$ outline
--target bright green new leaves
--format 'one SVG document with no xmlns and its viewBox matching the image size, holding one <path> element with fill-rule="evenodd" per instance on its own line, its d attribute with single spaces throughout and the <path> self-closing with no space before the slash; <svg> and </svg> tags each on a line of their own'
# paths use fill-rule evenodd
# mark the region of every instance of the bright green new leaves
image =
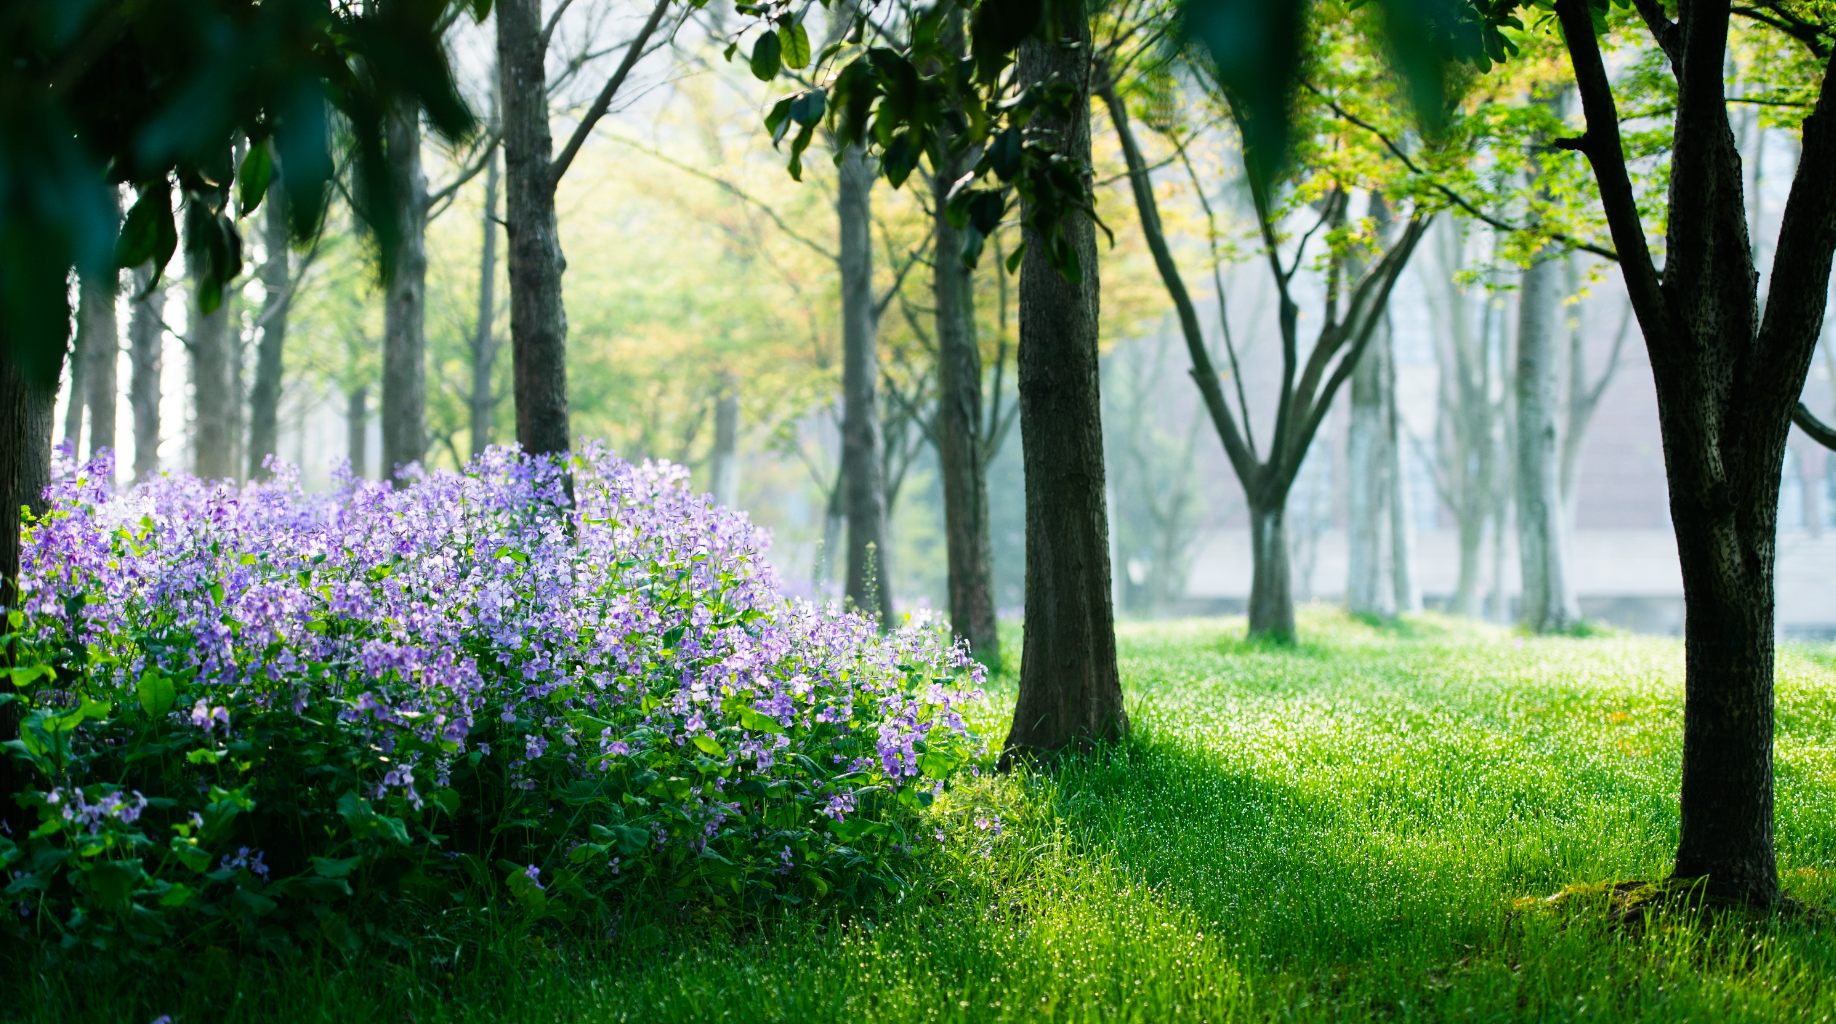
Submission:
<svg viewBox="0 0 1836 1024">
<path fill-rule="evenodd" d="M 141 708 L 149 718 L 158 718 L 168 713 L 175 702 L 176 692 L 173 680 L 151 664 L 136 684 L 136 692 Z"/>
<path fill-rule="evenodd" d="M 750 68 L 755 77 L 763 81 L 769 81 L 775 77 L 780 69 L 782 61 L 782 47 L 778 35 L 772 32 L 767 32 L 760 35 L 755 43 L 750 62 Z"/>
<path fill-rule="evenodd" d="M 780 45 L 782 61 L 785 67 L 793 69 L 803 69 L 809 65 L 811 58 L 811 46 L 807 31 L 801 22 L 795 22 L 790 25 L 780 27 L 777 33 Z"/>
</svg>

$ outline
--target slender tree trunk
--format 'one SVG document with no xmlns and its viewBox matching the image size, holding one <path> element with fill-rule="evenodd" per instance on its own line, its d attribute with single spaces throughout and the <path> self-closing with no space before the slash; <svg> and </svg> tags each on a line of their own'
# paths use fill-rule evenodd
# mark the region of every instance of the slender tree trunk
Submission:
<svg viewBox="0 0 1836 1024">
<path fill-rule="evenodd" d="M 1559 475 L 1557 329 L 1561 311 L 1561 263 L 1555 258 L 1543 258 L 1524 271 L 1519 306 L 1516 369 L 1516 495 L 1518 538 L 1523 591 L 1519 620 L 1536 633 L 1565 631 L 1580 619 L 1566 557 L 1568 549 Z"/>
<path fill-rule="evenodd" d="M 1069 282 L 1048 262 L 1048 240 L 1029 227 L 1024 230 L 1025 251 L 1020 274 L 1020 332 L 1018 382 L 1026 498 L 1026 562 L 1024 648 L 1014 720 L 1005 744 L 1003 761 L 1122 737 L 1128 728 L 1116 659 L 1099 385 L 1099 303 L 1098 254 L 1092 221 L 1072 212 L 1060 224 L 1080 263 L 1081 281 Z M 1087 15 L 1069 13 L 1061 27 L 1076 48 L 1030 40 L 1020 46 L 1017 72 L 1023 87 L 1053 79 L 1075 89 L 1067 117 L 1036 119 L 1041 128 L 1059 133 L 1059 153 L 1086 174 L 1090 165 L 1091 36 Z"/>
<path fill-rule="evenodd" d="M 193 436 L 194 472 L 200 478 L 212 481 L 233 477 L 235 470 L 232 460 L 230 432 L 232 399 L 229 366 L 230 327 L 228 318 L 230 303 L 227 295 L 215 311 L 207 315 L 201 312 L 197 301 L 198 285 L 204 272 L 204 258 L 201 250 L 191 250 L 186 255 L 193 283 L 188 330 L 190 345 L 190 368 L 194 413 Z"/>
<path fill-rule="evenodd" d="M 367 475 L 367 427 L 369 415 L 368 406 L 368 388 L 361 386 L 349 392 L 347 410 L 347 455 L 353 479 L 364 479 Z"/>
<path fill-rule="evenodd" d="M 55 387 L 38 388 L 12 363 L 0 359 L 0 616 L 20 605 L 16 586 L 21 566 L 21 507 L 38 516 L 47 510 L 44 494 L 50 478 L 50 454 L 55 402 Z M 31 829 L 34 817 L 14 803 L 12 795 L 21 791 L 30 775 L 15 757 L 0 757 L 0 820 L 12 836 L 23 836 Z M 16 739 L 21 718 L 18 702 L 0 703 L 0 742 Z M 0 682 L 0 692 L 11 692 L 11 682 Z M 13 652 L 4 649 L 0 653 L 9 663 Z"/>
<path fill-rule="evenodd" d="M 94 458 L 99 450 L 116 448 L 117 369 L 120 347 L 117 307 L 119 274 L 113 271 L 98 279 L 82 280 L 79 333 L 86 336 L 82 346 L 85 369 L 85 401 L 89 408 L 89 457 Z"/>
<path fill-rule="evenodd" d="M 732 508 L 737 507 L 739 479 L 738 442 L 739 426 L 739 382 L 732 374 L 723 374 L 723 385 L 716 402 L 715 435 L 711 469 L 713 498 L 717 505 Z"/>
<path fill-rule="evenodd" d="M 859 610 L 877 617 L 885 629 L 893 625 L 890 586 L 882 563 L 885 546 L 885 503 L 877 397 L 878 369 L 872 276 L 870 192 L 875 172 L 858 147 L 848 147 L 840 164 L 837 206 L 840 235 L 844 349 L 842 444 L 847 516 L 847 553 L 846 598 Z"/>
<path fill-rule="evenodd" d="M 496 7 L 501 102 L 503 107 L 506 199 L 505 216 L 511 301 L 512 354 L 518 443 L 530 454 L 566 452 L 571 443 L 566 380 L 566 321 L 561 284 L 565 263 L 558 239 L 555 205 L 555 180 L 551 166 L 553 143 L 548 117 L 540 0 L 500 0 Z"/>
<path fill-rule="evenodd" d="M 1374 342 L 1386 353 L 1386 366 L 1389 372 L 1385 390 L 1388 400 L 1385 408 L 1388 464 L 1392 599 L 1397 613 L 1415 613 L 1423 610 L 1421 591 L 1414 569 L 1413 554 L 1415 528 L 1407 468 L 1409 464 L 1397 390 L 1398 385 L 1393 328 L 1387 313 L 1378 338 Z"/>
<path fill-rule="evenodd" d="M 71 458 L 80 458 L 84 411 L 87 404 L 88 387 L 87 382 L 88 360 L 85 355 L 85 344 L 88 340 L 88 332 L 82 329 L 84 317 L 81 291 L 79 291 L 78 328 L 71 340 L 71 349 L 68 361 L 70 376 L 61 439 Z"/>
<path fill-rule="evenodd" d="M 159 469 L 161 380 L 164 327 L 163 316 L 166 294 L 163 287 L 142 298 L 138 297 L 150 279 L 150 271 L 142 269 L 135 274 L 135 295 L 130 324 L 131 373 L 129 391 L 129 402 L 133 417 L 135 445 L 134 478 L 136 483 L 146 480 Z"/>
<path fill-rule="evenodd" d="M 285 194 L 277 179 L 269 188 L 264 217 L 264 234 L 267 253 L 260 272 L 266 296 L 261 317 L 262 324 L 254 383 L 250 398 L 248 478 L 257 480 L 271 477 L 267 462 L 269 456 L 278 456 L 278 416 L 283 377 L 283 356 L 290 298 L 289 235 L 284 203 Z"/>
<path fill-rule="evenodd" d="M 1389 432 L 1384 390 L 1387 350 L 1382 344 L 1370 344 L 1355 368 L 1350 383 L 1350 420 L 1347 439 L 1347 541 L 1348 569 L 1345 593 L 1346 609 L 1355 614 L 1389 614 L 1390 588 L 1384 587 L 1383 552 L 1389 490 L 1387 441 Z"/>
<path fill-rule="evenodd" d="M 938 395 L 936 435 L 944 503 L 951 622 L 956 634 L 968 643 L 975 658 L 991 668 L 999 667 L 1000 655 L 994 599 L 986 469 L 983 465 L 979 433 L 982 416 L 982 361 L 975 333 L 972 272 L 959 259 L 962 238 L 943 213 L 949 189 L 967 168 L 968 154 L 950 157 L 945 146 L 945 161 L 934 175 L 934 271 L 933 288 L 937 337 Z M 949 29 L 960 45 L 961 15 L 953 12 Z"/>
<path fill-rule="evenodd" d="M 405 485 L 401 471 L 421 460 L 425 453 L 425 369 L 426 185 L 420 158 L 420 120 L 418 106 L 404 99 L 394 103 L 385 120 L 386 156 L 396 206 L 395 217 L 400 235 L 386 284 L 381 414 L 382 422 L 382 477 Z"/>
<path fill-rule="evenodd" d="M 471 403 L 471 454 L 476 458 L 491 442 L 495 415 L 494 372 L 496 341 L 493 331 L 495 311 L 495 279 L 497 271 L 497 211 L 500 176 L 497 154 L 493 152 L 489 157 L 485 173 L 485 195 L 482 218 L 482 238 L 478 311 L 472 348 L 473 372 Z"/>
<path fill-rule="evenodd" d="M 1286 494 L 1278 498 L 1252 502 L 1250 509 L 1253 571 L 1249 610 L 1249 633 L 1254 636 L 1266 635 L 1278 638 L 1293 638 L 1296 629 L 1288 546 L 1285 527 Z"/>
</svg>

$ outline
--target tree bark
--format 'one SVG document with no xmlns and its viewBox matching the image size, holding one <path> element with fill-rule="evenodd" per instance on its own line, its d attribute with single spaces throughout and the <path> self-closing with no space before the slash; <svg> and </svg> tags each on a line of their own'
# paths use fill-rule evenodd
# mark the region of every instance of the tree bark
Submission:
<svg viewBox="0 0 1836 1024">
<path fill-rule="evenodd" d="M 739 479 L 738 444 L 739 424 L 739 382 L 732 374 L 724 374 L 721 390 L 716 400 L 715 435 L 711 463 L 712 496 L 716 505 L 731 508 L 737 507 Z"/>
<path fill-rule="evenodd" d="M 277 178 L 269 188 L 264 217 L 264 236 L 267 253 L 260 274 L 266 295 L 261 316 L 261 335 L 257 351 L 257 363 L 249 410 L 248 479 L 266 480 L 272 475 L 266 463 L 269 456 L 278 456 L 278 414 L 283 378 L 283 355 L 290 299 L 289 234 L 284 205 L 285 194 Z"/>
<path fill-rule="evenodd" d="M 99 450 L 116 448 L 117 368 L 120 346 L 117 310 L 119 272 L 112 272 L 100 278 L 86 278 L 82 281 L 79 334 L 85 336 L 82 348 L 85 367 L 85 393 L 82 398 L 89 408 L 89 457 L 93 459 Z"/>
<path fill-rule="evenodd" d="M 399 236 L 386 284 L 383 350 L 381 475 L 402 485 L 408 481 L 401 471 L 421 460 L 425 452 L 425 371 L 426 183 L 421 164 L 419 107 L 408 100 L 399 100 L 390 109 L 385 120 L 385 147 Z"/>
<path fill-rule="evenodd" d="M 842 441 L 847 520 L 846 598 L 856 609 L 876 617 L 885 629 L 893 625 L 891 589 L 884 570 L 885 535 L 885 501 L 877 395 L 878 371 L 871 249 L 870 191 L 876 173 L 859 147 L 844 149 L 837 190 L 844 353 Z"/>
<path fill-rule="evenodd" d="M 18 367 L 0 359 L 0 616 L 19 605 L 17 585 L 21 562 L 21 507 L 26 507 L 32 515 L 41 515 L 48 509 L 43 494 L 50 481 L 50 453 L 54 415 L 55 391 L 32 386 Z M 23 789 L 28 777 L 16 758 L 0 756 L 0 819 L 12 836 L 23 836 L 31 829 L 33 817 L 13 802 L 12 795 Z M 17 738 L 21 714 L 17 701 L 0 705 L 0 743 Z M 11 681 L 0 683 L 0 692 L 11 690 Z M 11 650 L 1 652 L 10 663 Z"/>
<path fill-rule="evenodd" d="M 494 392 L 494 367 L 497 343 L 493 332 L 495 311 L 495 280 L 497 269 L 497 211 L 500 177 L 497 154 L 489 154 L 485 175 L 485 195 L 482 217 L 482 238 L 478 310 L 472 348 L 473 374 L 471 401 L 471 454 L 475 459 L 491 443 L 496 403 Z"/>
<path fill-rule="evenodd" d="M 200 478 L 212 481 L 233 477 L 235 472 L 230 439 L 232 398 L 229 364 L 230 327 L 228 318 L 230 303 L 228 295 L 213 313 L 203 314 L 198 303 L 198 286 L 205 271 L 204 256 L 202 250 L 188 250 L 187 261 L 193 284 L 188 328 L 194 415 L 193 432 L 194 473 Z"/>
<path fill-rule="evenodd" d="M 1098 349 L 1100 295 L 1094 225 L 1085 215 L 1070 212 L 1061 224 L 1082 269 L 1079 282 L 1066 281 L 1047 259 L 1048 240 L 1031 227 L 1023 228 L 1025 250 L 1020 273 L 1018 379 L 1026 505 L 1026 549 L 1024 646 L 1015 713 L 1002 761 L 1120 739 L 1128 728 L 1116 657 L 1102 439 Z M 1091 157 L 1090 103 L 1093 73 L 1089 19 L 1080 11 L 1066 16 L 1061 26 L 1076 48 L 1029 39 L 1020 46 L 1017 72 L 1022 88 L 1053 79 L 1075 90 L 1068 117 L 1040 120 L 1041 128 L 1059 133 L 1059 153 L 1088 175 Z"/>
<path fill-rule="evenodd" d="M 88 362 L 84 348 L 89 333 L 81 328 L 84 318 L 81 289 L 79 289 L 78 328 L 72 337 L 68 362 L 70 375 L 61 439 L 71 458 L 80 458 L 83 422 L 88 392 L 87 380 Z"/>
<path fill-rule="evenodd" d="M 1248 618 L 1250 635 L 1292 638 L 1296 633 L 1288 546 L 1285 528 L 1286 494 L 1279 499 L 1250 505 L 1253 572 Z"/>
<path fill-rule="evenodd" d="M 1384 350 L 1389 374 L 1385 390 L 1387 395 L 1386 420 L 1389 492 L 1391 576 L 1393 605 L 1397 613 L 1417 613 L 1423 610 L 1421 591 L 1414 571 L 1413 552 L 1415 528 L 1407 468 L 1409 464 L 1397 390 L 1398 386 L 1393 327 L 1387 315 L 1376 343 Z"/>
<path fill-rule="evenodd" d="M 367 425 L 369 414 L 367 401 L 369 388 L 360 386 L 349 393 L 347 408 L 347 453 L 351 474 L 354 479 L 364 479 L 367 474 Z"/>
<path fill-rule="evenodd" d="M 1348 563 L 1345 599 L 1347 610 L 1355 614 L 1388 615 L 1394 589 L 1384 586 L 1383 556 L 1389 492 L 1387 444 L 1389 429 L 1384 390 L 1387 351 L 1383 345 L 1372 344 L 1359 360 L 1350 380 L 1350 420 L 1347 438 L 1347 549 Z"/>
<path fill-rule="evenodd" d="M 934 175 L 934 269 L 933 288 L 937 342 L 938 392 L 936 436 L 944 504 L 950 616 L 956 635 L 968 643 L 974 657 L 991 668 L 999 668 L 1000 655 L 993 590 L 992 554 L 986 473 L 980 441 L 982 414 L 982 362 L 975 331 L 972 272 L 960 261 L 961 235 L 949 222 L 944 211 L 949 190 L 970 164 L 969 154 L 950 156 L 946 141 L 939 146 L 943 158 Z M 948 30 L 960 49 L 961 13 L 952 13 Z"/>
<path fill-rule="evenodd" d="M 135 273 L 135 293 L 129 329 L 131 372 L 129 390 L 129 402 L 133 418 L 135 446 L 134 479 L 136 483 L 146 480 L 159 469 L 161 380 L 163 339 L 165 327 L 163 320 L 166 294 L 163 286 L 143 298 L 138 297 L 151 277 L 150 270 L 142 269 Z"/>
<path fill-rule="evenodd" d="M 566 265 L 558 239 L 554 199 L 556 182 L 551 170 L 553 143 L 548 117 L 540 0 L 501 0 L 496 9 L 501 98 L 503 103 L 506 200 L 505 216 L 511 301 L 511 328 L 517 439 L 526 452 L 539 455 L 567 451 L 571 443 L 566 382 L 566 319 L 560 282 Z"/>
<path fill-rule="evenodd" d="M 1537 633 L 1563 632 L 1579 621 L 1580 616 L 1567 560 L 1566 518 L 1560 483 L 1558 364 L 1556 345 L 1562 298 L 1562 268 L 1558 259 L 1547 255 L 1524 270 L 1519 302 L 1516 369 L 1516 518 L 1523 591 L 1519 612 L 1520 623 Z"/>
</svg>

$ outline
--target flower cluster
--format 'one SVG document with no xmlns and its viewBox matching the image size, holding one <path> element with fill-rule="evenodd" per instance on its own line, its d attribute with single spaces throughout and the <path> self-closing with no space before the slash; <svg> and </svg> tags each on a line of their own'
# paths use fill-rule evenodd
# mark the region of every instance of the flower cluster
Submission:
<svg viewBox="0 0 1836 1024">
<path fill-rule="evenodd" d="M 26 655 L 12 672 L 28 703 L 16 750 L 38 781 L 21 799 L 47 821 L 26 844 L 0 838 L 0 859 L 15 871 L 7 892 L 71 904 L 62 928 L 108 905 L 139 938 L 158 937 L 157 913 L 197 910 L 253 928 L 288 918 L 290 904 L 320 904 L 296 920 L 339 942 L 323 911 L 359 891 L 426 900 L 440 888 L 507 889 L 538 913 L 559 916 L 643 889 L 704 891 L 722 902 L 866 896 L 897 885 L 908 817 L 983 749 L 961 716 L 980 691 L 981 669 L 932 622 L 881 633 L 872 621 L 786 600 L 762 555 L 766 538 L 741 514 L 710 506 L 675 465 L 627 463 L 594 446 L 562 462 L 492 448 L 461 472 L 428 472 L 404 488 L 343 478 L 333 495 L 307 495 L 284 465 L 270 482 L 235 487 L 164 475 L 120 496 L 104 487 L 110 467 L 61 465 L 48 514 L 29 528 L 23 562 L 24 608 L 12 624 Z M 105 821 L 123 836 L 101 853 L 77 849 Z M 67 879 L 113 863 L 107 886 Z M 87 867 L 60 875 L 53 846 Z"/>
</svg>

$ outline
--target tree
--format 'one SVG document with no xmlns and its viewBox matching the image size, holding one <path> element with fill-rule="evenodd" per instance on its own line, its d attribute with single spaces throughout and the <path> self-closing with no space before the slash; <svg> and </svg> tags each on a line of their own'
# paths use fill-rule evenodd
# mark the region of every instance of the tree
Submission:
<svg viewBox="0 0 1836 1024">
<path fill-rule="evenodd" d="M 1516 454 L 1516 511 L 1523 591 L 1518 620 L 1534 633 L 1563 632 L 1581 621 L 1568 561 L 1567 517 L 1562 496 L 1560 472 L 1560 407 L 1557 337 L 1562 304 L 1562 260 L 1552 252 L 1523 271 L 1516 348 Z"/>
<path fill-rule="evenodd" d="M 1303 460 L 1338 390 L 1349 378 L 1379 327 L 1390 292 L 1427 226 L 1428 214 L 1419 209 L 1395 239 L 1371 238 L 1382 257 L 1363 270 L 1342 241 L 1330 250 L 1325 313 L 1320 331 L 1302 365 L 1299 342 L 1299 311 L 1292 282 L 1304 264 L 1308 242 L 1323 229 L 1345 239 L 1349 181 L 1327 180 L 1313 227 L 1302 235 L 1290 260 L 1284 260 L 1279 232 L 1286 211 L 1277 206 L 1270 182 L 1258 182 L 1244 109 L 1228 100 L 1245 142 L 1245 172 L 1250 176 L 1257 228 L 1278 297 L 1283 369 L 1278 408 L 1266 449 L 1259 450 L 1248 428 L 1249 410 L 1239 382 L 1238 409 L 1232 412 L 1207 351 L 1194 305 L 1164 235 L 1143 152 L 1134 135 L 1126 104 L 1113 82 L 1101 90 L 1127 161 L 1140 221 L 1165 286 L 1174 303 L 1206 408 L 1244 492 L 1250 515 L 1253 569 L 1248 621 L 1251 634 L 1291 640 L 1295 632 L 1285 521 L 1288 495 Z"/>
<path fill-rule="evenodd" d="M 134 424 L 135 454 L 133 481 L 137 483 L 148 478 L 158 467 L 158 448 L 160 440 L 160 378 L 165 327 L 163 316 L 166 292 L 163 288 L 149 286 L 152 280 L 151 271 L 143 268 L 134 274 L 135 295 L 132 303 L 129 332 L 130 346 L 130 370 L 129 402 Z"/>
<path fill-rule="evenodd" d="M 560 279 L 565 268 L 555 214 L 555 190 L 590 133 L 607 110 L 662 21 L 671 0 L 658 0 L 642 27 L 627 46 L 624 55 L 558 156 L 553 155 L 545 65 L 548 48 L 564 2 L 544 26 L 541 0 L 501 0 L 496 5 L 499 88 L 502 106 L 506 199 L 505 214 L 511 306 L 511 339 L 518 443 L 530 454 L 565 452 L 571 445 L 567 388 L 566 345 L 567 324 Z"/>
<path fill-rule="evenodd" d="M 290 242 L 284 205 L 285 198 L 277 181 L 270 186 L 264 228 L 265 258 L 260 273 L 265 295 L 258 326 L 261 332 L 257 353 L 255 380 L 250 396 L 248 457 L 247 475 L 249 479 L 265 479 L 270 475 L 266 460 L 277 453 L 284 350 L 288 311 L 293 285 L 289 256 Z"/>
</svg>

